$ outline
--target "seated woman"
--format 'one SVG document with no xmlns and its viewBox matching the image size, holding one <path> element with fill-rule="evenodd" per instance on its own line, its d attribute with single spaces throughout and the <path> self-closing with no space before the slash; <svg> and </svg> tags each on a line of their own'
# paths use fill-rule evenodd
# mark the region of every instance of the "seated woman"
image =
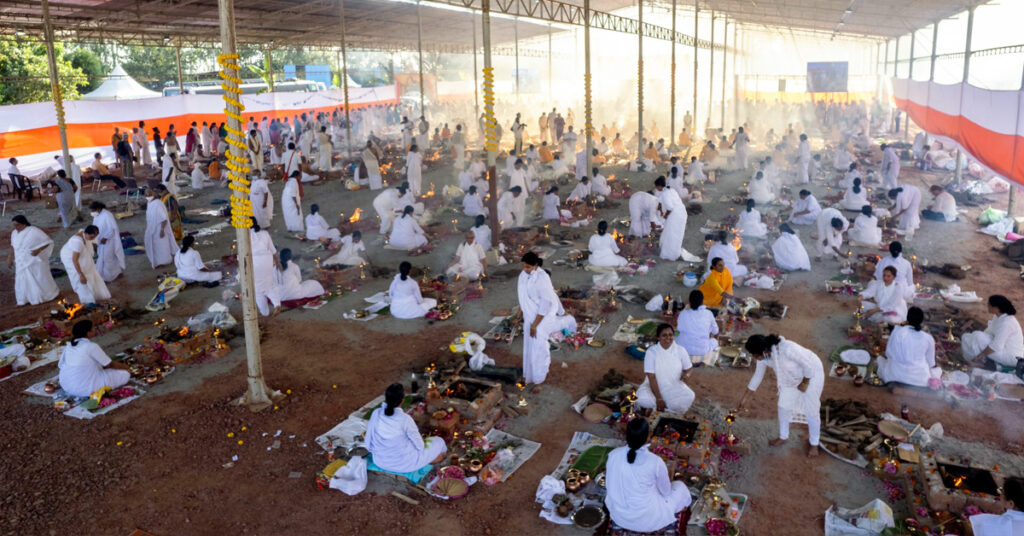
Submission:
<svg viewBox="0 0 1024 536">
<path fill-rule="evenodd" d="M 486 223 L 485 215 L 481 214 L 476 216 L 474 224 L 471 230 L 474 234 L 476 242 L 483 248 L 485 252 L 492 248 L 491 233 L 490 227 Z"/>
<path fill-rule="evenodd" d="M 390 306 L 390 312 L 392 316 L 402 319 L 422 318 L 437 305 L 437 300 L 432 298 L 423 298 L 418 283 L 409 276 L 412 266 L 409 262 L 403 261 L 399 267 L 399 274 L 396 275 L 389 288 Z"/>
<path fill-rule="evenodd" d="M 1024 337 L 1019 321 L 1015 318 L 1016 310 L 1013 304 L 1004 295 L 991 295 L 988 300 L 988 310 L 994 315 L 984 331 L 978 331 L 962 334 L 962 355 L 967 360 L 978 360 L 984 362 L 991 362 L 998 365 L 1008 367 L 1015 367 L 1019 358 L 1024 357 Z"/>
<path fill-rule="evenodd" d="M 867 312 L 878 310 L 869 317 L 870 321 L 878 323 L 887 322 L 885 323 L 899 324 L 907 320 L 907 302 L 905 298 L 906 293 L 903 283 L 897 280 L 897 269 L 893 266 L 888 266 L 883 269 L 882 281 L 872 280 L 861 294 L 862 304 Z M 873 299 L 874 301 L 862 301 L 865 299 Z"/>
<path fill-rule="evenodd" d="M 122 363 L 113 362 L 100 346 L 88 339 L 93 327 L 92 320 L 81 320 L 72 326 L 72 341 L 64 349 L 59 361 L 59 382 L 62 389 L 72 396 L 87 397 L 100 388 L 107 387 L 115 389 L 124 385 L 130 380 L 130 373 L 127 366 Z"/>
<path fill-rule="evenodd" d="M 414 217 L 414 208 L 410 205 L 406 205 L 401 216 L 397 217 L 393 223 L 393 228 L 389 239 L 389 243 L 393 248 L 410 250 L 421 247 L 429 243 L 424 232 Z"/>
<path fill-rule="evenodd" d="M 303 280 L 299 266 L 295 262 L 290 262 L 292 258 L 292 251 L 286 247 L 279 252 L 280 268 L 278 276 L 279 294 L 282 302 L 292 301 L 307 300 L 320 297 L 326 293 L 321 283 L 315 280 Z"/>
<path fill-rule="evenodd" d="M 567 199 L 567 203 L 582 203 L 587 201 L 591 194 L 590 182 L 588 177 L 584 176 L 574 188 Z"/>
<path fill-rule="evenodd" d="M 471 280 L 477 280 L 486 270 L 486 257 L 485 252 L 481 246 L 476 242 L 474 233 L 470 231 L 465 234 L 465 240 L 457 249 L 454 260 L 446 269 L 446 274 L 451 277 L 459 276 L 468 278 Z"/>
<path fill-rule="evenodd" d="M 755 208 L 756 204 L 755 199 L 748 199 L 746 202 L 746 209 L 740 213 L 736 226 L 736 230 L 744 237 L 751 238 L 764 238 L 767 234 L 767 225 L 762 222 L 761 213 Z"/>
<path fill-rule="evenodd" d="M 440 462 L 448 451 L 443 439 L 435 437 L 422 438 L 414 420 L 401 409 L 405 394 L 402 384 L 394 383 L 385 390 L 385 402 L 371 414 L 365 435 L 366 447 L 372 455 L 372 463 L 382 469 L 396 473 L 414 473 L 426 465 Z"/>
<path fill-rule="evenodd" d="M 857 216 L 851 229 L 848 234 L 849 242 L 853 244 L 878 247 L 882 239 L 882 231 L 878 224 L 878 219 L 874 214 L 870 205 L 865 204 L 861 208 L 861 214 Z"/>
<path fill-rule="evenodd" d="M 365 243 L 361 241 L 361 232 L 357 230 L 350 235 L 340 238 L 341 246 L 339 252 L 325 260 L 322 264 L 326 266 L 332 265 L 353 266 L 358 266 L 368 262 L 358 253 L 366 251 Z"/>
<path fill-rule="evenodd" d="M 180 250 L 176 252 L 174 260 L 178 278 L 188 282 L 192 282 L 215 283 L 207 286 L 216 286 L 222 277 L 222 272 L 208 269 L 205 265 L 199 253 L 194 249 L 195 237 L 192 235 L 188 235 L 183 238 Z"/>
<path fill-rule="evenodd" d="M 935 366 L 935 342 L 932 336 L 921 329 L 925 314 L 919 307 L 911 307 L 907 313 L 907 325 L 898 326 L 893 329 L 886 346 L 885 357 L 877 357 L 877 373 L 881 380 L 887 383 L 896 382 L 922 387 L 927 387 L 930 378 L 941 376 L 941 369 Z"/>
<path fill-rule="evenodd" d="M 642 408 L 681 414 L 687 412 L 695 399 L 695 394 L 683 381 L 693 367 L 687 351 L 676 343 L 674 329 L 670 324 L 662 323 L 657 328 L 658 343 L 649 347 L 645 353 L 643 369 L 645 376 L 644 381 L 637 390 L 637 405 Z"/>
<path fill-rule="evenodd" d="M 757 171 L 754 176 L 753 180 L 748 185 L 748 196 L 757 203 L 762 205 L 771 203 L 776 196 L 771 183 L 764 176 L 764 171 Z"/>
<path fill-rule="evenodd" d="M 867 193 L 865 188 L 861 186 L 861 178 L 854 178 L 852 186 L 844 191 L 844 195 L 839 204 L 845 209 L 854 211 L 859 210 L 865 205 L 868 205 Z"/>
<path fill-rule="evenodd" d="M 335 228 L 330 228 L 327 222 L 319 213 L 319 206 L 313 203 L 310 207 L 310 213 L 305 217 L 306 231 L 306 238 L 310 240 L 315 240 L 331 242 L 340 240 L 340 231 Z"/>
<path fill-rule="evenodd" d="M 822 256 L 829 255 L 836 259 L 842 257 L 846 257 L 845 253 L 840 249 L 843 244 L 843 233 L 846 227 L 846 223 L 842 218 L 835 217 L 830 219 L 830 225 L 826 227 L 824 233 L 820 235 L 817 241 L 817 252 L 816 261 L 821 259 Z"/>
<path fill-rule="evenodd" d="M 609 453 L 606 465 L 606 477 L 607 493 L 604 501 L 613 523 L 626 530 L 644 533 L 656 531 L 676 523 L 680 512 L 691 504 L 692 499 L 688 489 L 682 481 L 672 481 L 664 461 L 658 456 L 650 452 L 646 446 L 650 432 L 649 425 L 646 419 L 638 418 L 630 421 L 626 428 L 626 446 L 617 448 Z"/>
<path fill-rule="evenodd" d="M 483 201 L 476 186 L 470 185 L 463 199 L 463 210 L 465 215 L 474 217 L 485 213 Z"/>
<path fill-rule="evenodd" d="M 716 350 L 719 346 L 717 336 L 719 329 L 714 314 L 703 305 L 704 296 L 700 290 L 692 290 L 688 297 L 689 307 L 678 314 L 677 327 L 679 334 L 675 340 L 678 345 L 685 349 L 688 354 L 695 357 L 707 356 Z"/>
<path fill-rule="evenodd" d="M 708 274 L 704 282 L 698 289 L 703 293 L 704 298 L 703 305 L 710 307 L 717 307 L 732 299 L 733 285 L 733 279 L 722 258 L 714 257 L 711 262 L 711 270 Z"/>
<path fill-rule="evenodd" d="M 686 188 L 683 176 L 680 173 L 680 166 L 674 166 L 669 169 L 669 174 L 666 180 L 667 186 L 675 191 L 684 203 L 689 200 L 689 190 Z"/>
<path fill-rule="evenodd" d="M 619 249 L 614 238 L 607 232 L 608 222 L 603 220 L 598 223 L 596 234 L 591 236 L 588 245 L 588 249 L 590 253 L 588 260 L 589 264 L 602 267 L 620 267 L 628 264 L 626 259 L 618 254 L 620 250 Z"/>
<path fill-rule="evenodd" d="M 722 230 L 715 238 L 717 242 L 709 248 L 708 255 L 708 269 L 710 272 L 712 259 L 717 258 L 721 258 L 725 263 L 730 273 L 735 277 L 741 277 L 748 274 L 748 270 L 744 265 L 740 265 L 736 248 L 730 243 L 728 234 Z"/>
<path fill-rule="evenodd" d="M 560 200 L 558 192 L 559 190 L 557 185 L 553 185 L 545 194 L 542 201 L 543 209 L 543 219 L 559 221 L 561 216 L 559 210 Z"/>
<path fill-rule="evenodd" d="M 809 256 L 800 239 L 792 228 L 787 224 L 782 224 L 779 229 L 781 234 L 772 245 L 772 254 L 779 270 L 788 271 L 810 270 L 810 261 Z"/>
</svg>

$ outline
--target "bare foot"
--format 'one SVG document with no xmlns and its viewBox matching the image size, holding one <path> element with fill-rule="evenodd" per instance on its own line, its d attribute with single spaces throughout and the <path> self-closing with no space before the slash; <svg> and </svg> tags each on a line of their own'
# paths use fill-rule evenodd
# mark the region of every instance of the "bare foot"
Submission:
<svg viewBox="0 0 1024 536">
<path fill-rule="evenodd" d="M 768 444 L 770 445 L 768 446 L 774 447 L 778 446 L 786 442 L 786 439 L 777 438 L 776 439 L 770 440 Z"/>
<path fill-rule="evenodd" d="M 536 394 L 541 392 L 542 388 L 540 385 L 536 385 L 531 389 L 531 393 Z"/>
<path fill-rule="evenodd" d="M 275 308 L 271 316 L 271 317 L 275 317 L 279 315 L 281 311 L 281 310 L 280 306 L 276 307 Z"/>
<path fill-rule="evenodd" d="M 819 453 L 819 449 L 818 446 L 811 445 L 809 449 L 807 455 L 809 457 L 817 457 Z"/>
</svg>

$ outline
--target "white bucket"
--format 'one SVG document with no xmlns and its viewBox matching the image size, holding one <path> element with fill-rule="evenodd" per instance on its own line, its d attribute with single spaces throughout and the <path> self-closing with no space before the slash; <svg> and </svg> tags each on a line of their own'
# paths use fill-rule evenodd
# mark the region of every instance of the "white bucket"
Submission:
<svg viewBox="0 0 1024 536">
<path fill-rule="evenodd" d="M 696 274 L 692 272 L 688 272 L 684 274 L 683 281 L 684 286 L 689 287 L 695 287 L 698 283 L 698 279 Z"/>
</svg>

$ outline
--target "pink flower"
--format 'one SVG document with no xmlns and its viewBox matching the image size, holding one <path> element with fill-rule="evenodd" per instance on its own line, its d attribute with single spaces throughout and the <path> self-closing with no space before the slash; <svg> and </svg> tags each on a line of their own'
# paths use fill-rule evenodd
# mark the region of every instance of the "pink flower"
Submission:
<svg viewBox="0 0 1024 536">
<path fill-rule="evenodd" d="M 964 516 L 968 518 L 982 513 L 981 509 L 975 505 L 967 505 L 964 511 Z"/>
<path fill-rule="evenodd" d="M 923 507 L 919 506 L 915 508 L 915 514 L 919 517 L 928 517 L 928 510 Z"/>
</svg>

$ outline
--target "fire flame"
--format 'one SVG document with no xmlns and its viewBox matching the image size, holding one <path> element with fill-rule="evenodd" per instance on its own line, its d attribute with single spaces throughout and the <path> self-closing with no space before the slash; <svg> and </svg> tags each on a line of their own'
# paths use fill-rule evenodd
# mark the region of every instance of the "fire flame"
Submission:
<svg viewBox="0 0 1024 536">
<path fill-rule="evenodd" d="M 622 235 L 617 232 L 617 230 L 613 230 L 611 234 L 612 238 L 617 242 L 622 242 Z"/>
<path fill-rule="evenodd" d="M 387 173 L 390 169 L 392 167 L 392 163 L 388 163 L 380 165 L 380 171 L 381 175 L 383 175 Z"/>
<path fill-rule="evenodd" d="M 429 191 L 428 191 L 421 196 L 422 198 L 433 197 L 435 194 L 435 186 L 433 182 L 432 184 L 431 182 Z"/>
<path fill-rule="evenodd" d="M 610 181 L 614 180 L 616 176 L 613 174 L 612 174 L 606 178 L 606 181 Z"/>
<path fill-rule="evenodd" d="M 352 217 L 349 218 L 349 222 L 352 223 L 358 222 L 360 220 L 362 211 L 361 208 L 356 208 L 354 213 L 353 213 Z"/>
<path fill-rule="evenodd" d="M 964 476 L 955 476 L 953 480 L 954 487 L 960 488 L 963 483 L 966 479 L 966 477 Z"/>
<path fill-rule="evenodd" d="M 67 318 L 70 319 L 74 318 L 78 311 L 80 311 L 84 306 L 83 304 L 77 303 L 69 307 L 65 307 L 65 313 L 67 314 Z"/>
<path fill-rule="evenodd" d="M 734 238 L 731 243 L 734 248 L 734 249 L 738 250 L 741 248 L 742 244 L 741 236 L 737 234 Z"/>
<path fill-rule="evenodd" d="M 187 326 L 183 326 L 178 332 L 178 335 L 182 337 L 186 336 L 189 332 L 189 328 Z"/>
</svg>

